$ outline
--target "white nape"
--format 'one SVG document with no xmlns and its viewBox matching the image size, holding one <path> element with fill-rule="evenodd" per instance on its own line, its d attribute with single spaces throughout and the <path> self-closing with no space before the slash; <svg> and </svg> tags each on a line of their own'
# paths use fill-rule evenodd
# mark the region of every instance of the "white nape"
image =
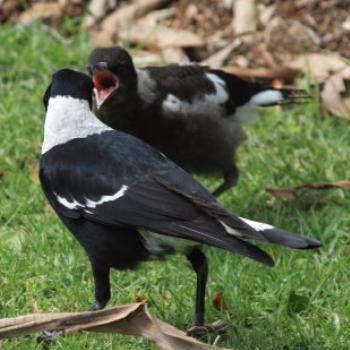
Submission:
<svg viewBox="0 0 350 350">
<path fill-rule="evenodd" d="M 256 94 L 252 96 L 248 103 L 250 105 L 256 106 L 263 105 L 273 104 L 283 100 L 283 96 L 281 92 L 276 90 L 266 90 L 264 91 Z"/>
<path fill-rule="evenodd" d="M 243 235 L 238 231 L 229 226 L 220 220 L 219 221 L 220 223 L 224 228 L 228 234 L 238 237 L 243 237 Z"/>
<path fill-rule="evenodd" d="M 74 98 L 70 96 L 56 96 L 50 98 L 45 119 L 44 136 L 44 141 L 42 147 L 42 154 L 44 154 L 56 145 L 63 144 L 73 139 L 86 137 L 93 134 L 97 134 L 112 129 L 100 121 L 91 111 L 88 101 L 82 99 Z"/>
<path fill-rule="evenodd" d="M 247 224 L 257 231 L 262 231 L 267 230 L 274 229 L 274 226 L 264 223 L 258 222 L 248 219 L 241 217 L 239 218 L 244 221 Z"/>
<path fill-rule="evenodd" d="M 125 194 L 129 187 L 126 185 L 122 185 L 122 186 L 115 194 L 111 195 L 107 195 L 101 196 L 100 200 L 94 201 L 90 199 L 86 198 L 85 199 L 85 204 L 81 203 L 74 199 L 70 203 L 66 198 L 62 197 L 57 194 L 55 194 L 58 202 L 67 208 L 73 210 L 73 209 L 86 208 L 96 208 L 96 206 L 109 202 L 116 200 L 121 197 Z M 90 213 L 92 212 L 86 211 Z"/>
</svg>

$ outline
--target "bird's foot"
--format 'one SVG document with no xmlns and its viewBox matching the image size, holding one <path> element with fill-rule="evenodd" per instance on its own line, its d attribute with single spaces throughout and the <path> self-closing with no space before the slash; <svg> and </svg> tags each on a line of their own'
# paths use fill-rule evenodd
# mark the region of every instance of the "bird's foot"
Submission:
<svg viewBox="0 0 350 350">
<path fill-rule="evenodd" d="M 230 327 L 230 325 L 222 322 L 223 321 L 217 321 L 210 325 L 191 325 L 187 328 L 186 333 L 189 336 L 198 336 L 211 333 L 219 335 L 224 335 Z"/>
<path fill-rule="evenodd" d="M 94 304 L 87 310 L 90 311 L 97 311 L 103 309 L 107 303 L 107 301 L 98 301 L 96 300 Z"/>
<path fill-rule="evenodd" d="M 37 343 L 41 343 L 44 344 L 44 348 L 47 349 L 49 345 L 50 345 L 56 341 L 58 339 L 65 336 L 63 335 L 65 335 L 63 330 L 55 330 L 51 331 L 44 331 L 41 335 L 36 338 Z"/>
</svg>

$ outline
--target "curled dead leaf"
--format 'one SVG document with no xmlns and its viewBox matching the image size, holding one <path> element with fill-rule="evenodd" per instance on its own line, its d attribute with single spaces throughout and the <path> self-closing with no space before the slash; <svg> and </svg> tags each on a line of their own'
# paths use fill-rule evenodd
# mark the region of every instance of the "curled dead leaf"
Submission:
<svg viewBox="0 0 350 350">
<path fill-rule="evenodd" d="M 0 339 L 29 335 L 34 333 L 58 329 L 62 330 L 65 336 L 81 331 L 118 333 L 126 335 L 141 336 L 157 344 L 161 349 L 168 350 L 219 350 L 220 348 L 202 343 L 195 339 L 188 336 L 182 331 L 170 325 L 155 318 L 148 312 L 146 304 L 142 303 L 135 303 L 137 304 L 124 305 L 103 310 L 71 313 L 45 313 L 33 314 L 12 318 L 0 319 Z"/>
<path fill-rule="evenodd" d="M 325 82 L 323 88 L 321 92 L 321 96 L 324 107 L 335 116 L 344 119 L 350 120 L 350 97 L 346 98 L 346 87 L 345 82 L 341 73 L 331 75 Z"/>
</svg>

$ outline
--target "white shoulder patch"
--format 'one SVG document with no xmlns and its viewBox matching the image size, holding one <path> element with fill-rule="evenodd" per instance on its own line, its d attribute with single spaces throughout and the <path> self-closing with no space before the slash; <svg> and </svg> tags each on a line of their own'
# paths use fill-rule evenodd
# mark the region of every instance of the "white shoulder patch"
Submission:
<svg viewBox="0 0 350 350">
<path fill-rule="evenodd" d="M 227 102 L 229 96 L 226 90 L 226 83 L 216 75 L 212 73 L 206 73 L 207 78 L 214 84 L 216 90 L 216 94 L 213 94 L 207 95 L 206 99 L 211 102 L 213 103 L 222 104 L 226 102 Z"/>
<path fill-rule="evenodd" d="M 240 219 L 244 221 L 247 224 L 253 228 L 257 231 L 261 231 L 273 229 L 274 227 L 274 226 L 264 223 L 258 222 L 240 217 Z"/>
<path fill-rule="evenodd" d="M 263 105 L 273 104 L 283 100 L 283 96 L 281 92 L 276 90 L 267 90 L 256 94 L 252 96 L 248 103 L 250 105 L 256 106 Z"/>
<path fill-rule="evenodd" d="M 149 104 L 153 102 L 156 97 L 156 81 L 155 81 L 150 77 L 150 73 L 147 70 L 143 69 L 136 69 L 137 74 L 138 78 L 138 93 L 142 100 L 147 103 Z"/>
</svg>

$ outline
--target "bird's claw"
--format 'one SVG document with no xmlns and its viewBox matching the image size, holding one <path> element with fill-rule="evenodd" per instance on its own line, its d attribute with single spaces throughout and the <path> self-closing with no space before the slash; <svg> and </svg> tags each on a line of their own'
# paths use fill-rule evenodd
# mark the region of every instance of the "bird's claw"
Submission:
<svg viewBox="0 0 350 350">
<path fill-rule="evenodd" d="M 44 331 L 41 335 L 36 338 L 37 342 L 38 343 L 42 343 L 46 345 L 46 346 L 51 344 L 52 343 L 53 343 L 58 339 L 64 336 L 64 331 L 62 330 L 58 330 L 60 331 Z"/>
<path fill-rule="evenodd" d="M 230 325 L 220 321 L 214 323 L 210 325 L 193 325 L 188 327 L 185 333 L 189 336 L 196 336 L 198 335 L 212 333 L 221 335 L 226 334 L 227 331 L 230 327 Z"/>
</svg>

